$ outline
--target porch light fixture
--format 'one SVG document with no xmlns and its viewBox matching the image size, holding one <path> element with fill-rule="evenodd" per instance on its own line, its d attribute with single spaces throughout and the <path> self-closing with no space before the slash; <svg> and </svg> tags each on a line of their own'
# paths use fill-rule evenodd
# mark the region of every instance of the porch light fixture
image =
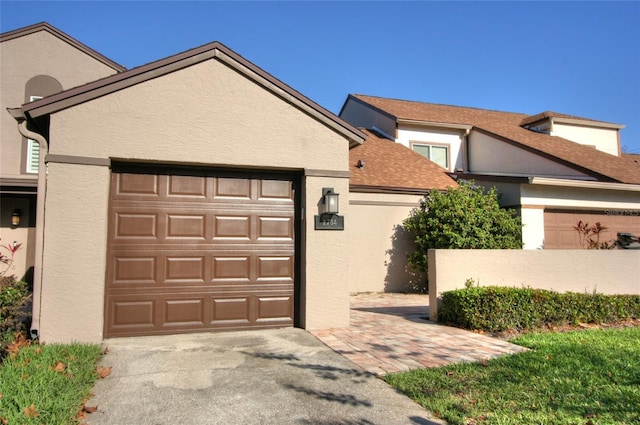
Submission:
<svg viewBox="0 0 640 425">
<path fill-rule="evenodd" d="M 334 192 L 334 188 L 323 188 L 322 191 L 324 210 L 323 215 L 334 215 L 338 214 L 339 210 L 339 194 Z"/>
<path fill-rule="evenodd" d="M 18 209 L 16 209 L 12 212 L 11 217 L 11 227 L 14 228 L 18 227 L 20 223 L 21 217 L 21 211 Z"/>
<path fill-rule="evenodd" d="M 338 215 L 339 211 L 339 194 L 335 192 L 333 188 L 322 188 L 322 198 L 318 205 L 319 215 L 314 215 L 315 230 L 344 230 L 344 216 Z"/>
</svg>

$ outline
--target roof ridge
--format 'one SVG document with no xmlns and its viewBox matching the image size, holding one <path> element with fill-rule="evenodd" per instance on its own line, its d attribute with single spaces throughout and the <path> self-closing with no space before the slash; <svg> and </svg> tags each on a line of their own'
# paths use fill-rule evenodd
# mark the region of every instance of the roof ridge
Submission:
<svg viewBox="0 0 640 425">
<path fill-rule="evenodd" d="M 394 101 L 408 103 L 415 103 L 424 105 L 439 106 L 461 109 L 473 110 L 489 112 L 495 112 L 505 114 L 515 115 L 522 116 L 529 116 L 529 114 L 525 113 L 500 110 L 469 106 L 465 106 L 446 104 L 440 103 L 428 102 L 417 100 L 411 100 L 395 98 L 361 94 L 356 93 L 352 96 L 359 98 L 363 97 L 374 98 L 384 100 Z"/>
</svg>

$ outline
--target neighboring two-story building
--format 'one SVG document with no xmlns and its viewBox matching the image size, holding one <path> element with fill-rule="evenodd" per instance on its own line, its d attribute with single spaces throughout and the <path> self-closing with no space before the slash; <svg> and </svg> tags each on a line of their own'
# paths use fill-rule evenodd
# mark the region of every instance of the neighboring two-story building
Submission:
<svg viewBox="0 0 640 425">
<path fill-rule="evenodd" d="M 124 71 L 123 67 L 50 25 L 46 23 L 40 23 L 31 26 L 0 34 L 0 200 L 1 204 L 0 223 L 0 244 L 21 243 L 22 247 L 17 253 L 9 274 L 31 281 L 35 254 L 36 198 L 38 174 L 41 160 L 40 147 L 36 141 L 24 137 L 18 132 L 16 122 L 6 110 L 94 80 Z M 19 224 L 12 226 L 12 220 L 19 220 Z"/>
<path fill-rule="evenodd" d="M 430 159 L 458 179 L 474 180 L 478 184 L 498 187 L 503 206 L 519 209 L 523 220 L 523 240 L 525 249 L 580 248 L 579 234 L 573 228 L 579 220 L 593 224 L 598 222 L 609 229 L 601 235 L 606 240 L 616 239 L 616 232 L 640 233 L 640 164 L 634 156 L 621 154 L 619 131 L 625 126 L 552 112 L 531 115 L 350 94 L 339 115 L 357 127 L 377 129 L 388 138 Z"/>
</svg>

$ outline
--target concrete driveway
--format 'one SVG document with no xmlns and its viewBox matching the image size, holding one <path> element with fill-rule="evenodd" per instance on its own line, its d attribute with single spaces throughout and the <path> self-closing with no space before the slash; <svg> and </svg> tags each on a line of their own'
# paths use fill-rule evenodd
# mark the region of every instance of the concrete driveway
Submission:
<svg viewBox="0 0 640 425">
<path fill-rule="evenodd" d="M 112 367 L 112 373 L 94 386 L 94 397 L 86 404 L 99 409 L 87 417 L 86 424 L 226 424 L 327 424 L 360 425 L 385 424 L 439 424 L 427 411 L 377 378 L 326 346 L 313 336 L 301 329 L 289 328 L 263 331 L 191 334 L 156 337 L 122 338 L 107 340 L 108 353 L 99 364 Z"/>
</svg>

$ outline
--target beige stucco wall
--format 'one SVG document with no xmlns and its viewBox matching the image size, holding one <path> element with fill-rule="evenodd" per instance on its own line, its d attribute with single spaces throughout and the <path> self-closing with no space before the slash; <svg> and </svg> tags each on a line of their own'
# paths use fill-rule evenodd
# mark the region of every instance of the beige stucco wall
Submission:
<svg viewBox="0 0 640 425">
<path fill-rule="evenodd" d="M 547 289 L 562 292 L 596 292 L 606 294 L 640 294 L 640 250 L 445 250 L 428 250 L 429 276 L 430 318 L 436 320 L 438 303 L 443 292 L 463 288 L 466 280 L 471 279 L 483 286 L 490 285 Z"/>
<path fill-rule="evenodd" d="M 25 103 L 25 96 L 35 93 L 25 94 L 25 85 L 33 77 L 40 75 L 47 75 L 56 79 L 65 90 L 116 73 L 114 69 L 91 57 L 57 37 L 46 31 L 40 31 L 29 35 L 4 41 L 0 45 L 0 120 L 0 172 L 2 177 L 37 179 L 35 174 L 25 174 L 21 167 L 22 155 L 26 153 L 22 138 L 18 132 L 15 120 L 5 110 L 9 107 L 18 107 Z"/>
<path fill-rule="evenodd" d="M 48 168 L 47 203 L 45 226 L 43 273 L 39 334 L 42 342 L 66 342 L 75 341 L 98 342 L 102 340 L 102 334 L 106 256 L 106 240 L 108 221 L 108 199 L 110 179 L 110 170 L 106 167 L 50 163 Z"/>
<path fill-rule="evenodd" d="M 473 173 L 482 173 L 503 175 L 536 176 L 558 177 L 565 176 L 576 178 L 586 177 L 586 175 L 575 170 L 522 149 L 473 130 L 468 139 L 469 171 Z"/>
<path fill-rule="evenodd" d="M 347 242 L 351 219 L 348 203 L 348 143 L 347 139 L 214 59 L 59 112 L 51 116 L 51 154 L 98 158 L 126 158 L 135 161 L 181 162 L 206 166 L 227 165 L 243 168 L 270 167 L 292 170 L 305 170 L 303 195 L 305 210 L 302 271 L 304 326 L 310 328 L 349 325 L 348 261 Z M 107 231 L 108 167 L 50 164 L 47 203 L 43 295 L 55 293 L 55 297 L 43 296 L 42 324 L 41 337 L 43 341 L 62 341 L 73 339 L 101 341 L 103 328 L 103 300 Z M 341 214 L 345 215 L 346 231 L 313 231 L 313 218 L 324 187 L 334 187 L 341 196 Z M 70 227 L 68 213 L 80 215 L 86 222 L 79 228 Z"/>
<path fill-rule="evenodd" d="M 565 123 L 554 122 L 552 135 L 559 136 L 578 143 L 594 147 L 597 149 L 615 156 L 619 156 L 619 148 L 618 129 L 599 128 Z"/>
<path fill-rule="evenodd" d="M 350 197 L 350 212 L 353 218 L 349 223 L 350 235 L 348 243 L 350 256 L 349 288 L 351 293 L 368 292 L 401 292 L 415 289 L 424 282 L 425 278 L 411 271 L 407 265 L 407 255 L 414 249 L 411 239 L 402 226 L 403 220 L 409 217 L 411 210 L 419 205 L 421 195 L 363 193 L 351 192 Z"/>
</svg>

